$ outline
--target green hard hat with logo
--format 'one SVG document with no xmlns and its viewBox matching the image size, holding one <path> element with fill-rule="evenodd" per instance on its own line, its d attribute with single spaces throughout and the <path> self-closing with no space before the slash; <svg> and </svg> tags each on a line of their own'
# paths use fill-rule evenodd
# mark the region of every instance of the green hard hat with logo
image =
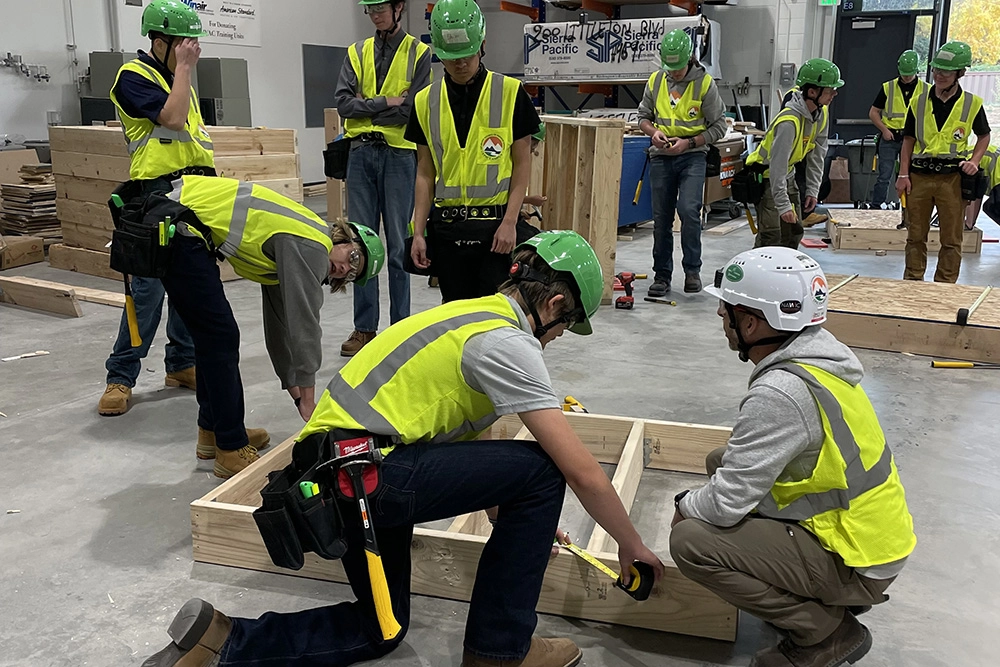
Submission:
<svg viewBox="0 0 1000 667">
<path fill-rule="evenodd" d="M 807 85 L 812 85 L 823 88 L 840 88 L 845 84 L 841 77 L 839 67 L 830 60 L 823 58 L 813 58 L 805 62 L 799 70 L 796 83 L 800 87 Z"/>
<path fill-rule="evenodd" d="M 355 285 L 362 287 L 372 278 L 376 276 L 385 264 L 385 249 L 377 233 L 367 226 L 352 222 L 347 223 L 353 229 L 356 235 L 355 241 L 360 245 L 365 257 L 364 269 L 353 281 Z"/>
<path fill-rule="evenodd" d="M 897 63 L 898 71 L 901 76 L 915 76 L 919 70 L 919 57 L 915 50 L 910 49 L 903 52 L 900 56 Z"/>
<path fill-rule="evenodd" d="M 660 52 L 662 68 L 669 71 L 675 71 L 683 69 L 689 64 L 693 50 L 693 45 L 690 37 L 683 29 L 675 29 L 668 32 L 664 37 L 660 47 Z"/>
<path fill-rule="evenodd" d="M 440 60 L 454 60 L 468 57 L 479 53 L 486 36 L 485 20 L 481 10 L 474 0 L 439 0 L 432 9 L 430 23 L 431 41 L 434 53 Z"/>
<path fill-rule="evenodd" d="M 603 272 L 595 252 L 588 242 L 578 233 L 570 230 L 558 230 L 541 232 L 519 245 L 517 249 L 531 246 L 546 264 L 553 270 L 570 274 L 576 287 L 578 305 L 583 313 L 582 320 L 569 329 L 574 333 L 587 336 L 593 332 L 590 319 L 597 311 L 600 305 L 604 284 Z"/>
<path fill-rule="evenodd" d="M 958 70 L 966 68 L 971 65 L 972 57 L 971 47 L 966 43 L 959 41 L 950 41 L 942 46 L 935 55 L 931 63 L 932 68 L 944 70 Z"/>
<path fill-rule="evenodd" d="M 171 36 L 196 38 L 208 35 L 203 29 L 200 18 L 194 9 L 180 0 L 154 0 L 143 10 L 141 34 L 146 37 L 150 32 L 156 32 Z"/>
</svg>

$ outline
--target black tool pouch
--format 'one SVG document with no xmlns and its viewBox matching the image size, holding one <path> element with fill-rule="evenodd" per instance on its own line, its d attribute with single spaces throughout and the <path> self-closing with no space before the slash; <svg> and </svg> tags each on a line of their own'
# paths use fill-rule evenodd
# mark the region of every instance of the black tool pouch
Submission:
<svg viewBox="0 0 1000 667">
<path fill-rule="evenodd" d="M 343 556 L 347 548 L 342 517 L 335 497 L 336 477 L 328 473 L 317 473 L 317 468 L 332 457 L 331 445 L 327 434 L 318 432 L 294 444 L 291 464 L 282 469 L 269 473 L 267 486 L 261 491 L 262 505 L 252 513 L 272 562 L 279 567 L 297 570 L 304 565 L 304 553 L 312 552 L 325 559 L 336 560 Z M 305 498 L 300 488 L 300 482 L 313 482 L 319 486 L 319 494 Z"/>
<path fill-rule="evenodd" d="M 971 175 L 961 172 L 961 183 L 962 199 L 966 201 L 971 201 L 978 200 L 985 196 L 988 186 L 988 179 L 984 170 L 981 167 L 976 174 Z"/>
<path fill-rule="evenodd" d="M 350 154 L 352 139 L 344 137 L 328 144 L 326 150 L 323 151 L 324 163 L 324 170 L 327 177 L 341 180 L 346 179 L 347 169 Z"/>
<path fill-rule="evenodd" d="M 765 181 L 763 175 L 764 169 L 759 164 L 746 167 L 734 175 L 731 185 L 731 195 L 734 200 L 740 203 L 758 205 L 764 193 Z"/>
<path fill-rule="evenodd" d="M 710 145 L 706 155 L 706 177 L 717 177 L 721 175 L 721 153 L 714 145 Z"/>
</svg>

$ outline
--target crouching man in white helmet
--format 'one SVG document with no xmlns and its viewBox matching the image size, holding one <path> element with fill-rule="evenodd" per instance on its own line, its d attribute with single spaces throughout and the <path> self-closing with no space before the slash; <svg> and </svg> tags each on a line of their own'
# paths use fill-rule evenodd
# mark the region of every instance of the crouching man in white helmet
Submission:
<svg viewBox="0 0 1000 667">
<path fill-rule="evenodd" d="M 888 599 L 884 592 L 900 573 L 916 542 L 902 484 L 874 410 L 860 384 L 864 370 L 854 354 L 821 326 L 826 319 L 828 286 L 820 265 L 804 253 L 784 247 L 764 247 L 739 254 L 716 274 L 715 285 L 705 290 L 720 299 L 719 313 L 730 348 L 755 365 L 728 445 L 711 453 L 705 461 L 710 480 L 703 488 L 678 494 L 670 542 L 671 555 L 681 572 L 736 606 L 772 624 L 788 636 L 780 644 L 757 653 L 750 667 L 834 667 L 859 660 L 872 646 L 871 634 L 855 617 Z"/>
</svg>

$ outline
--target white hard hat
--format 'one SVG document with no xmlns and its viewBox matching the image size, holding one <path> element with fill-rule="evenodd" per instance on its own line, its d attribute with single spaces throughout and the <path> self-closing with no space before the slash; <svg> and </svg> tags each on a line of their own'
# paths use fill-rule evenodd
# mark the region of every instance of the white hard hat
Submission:
<svg viewBox="0 0 1000 667">
<path fill-rule="evenodd" d="M 825 323 L 829 290 L 825 274 L 818 263 L 803 252 L 784 247 L 761 247 L 741 253 L 733 258 L 724 269 L 717 270 L 714 287 L 705 288 L 706 292 L 733 306 L 743 306 L 761 311 L 772 328 L 779 331 L 798 332 L 806 327 Z"/>
</svg>

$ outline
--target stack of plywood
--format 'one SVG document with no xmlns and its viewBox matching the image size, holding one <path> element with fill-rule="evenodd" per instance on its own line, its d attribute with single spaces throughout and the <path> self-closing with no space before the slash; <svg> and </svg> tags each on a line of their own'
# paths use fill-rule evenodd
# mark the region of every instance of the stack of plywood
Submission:
<svg viewBox="0 0 1000 667">
<path fill-rule="evenodd" d="M 120 127 L 50 127 L 50 140 L 56 191 L 56 207 L 64 244 L 50 248 L 50 265 L 57 267 L 112 278 L 120 277 L 108 267 L 107 247 L 113 227 L 107 203 L 112 191 L 122 182 L 128 180 L 130 162 L 124 137 Z M 218 175 L 265 185 L 297 201 L 302 201 L 302 182 L 295 129 L 209 127 L 214 147 Z"/>
<path fill-rule="evenodd" d="M 59 240 L 61 232 L 55 206 L 56 191 L 51 172 L 51 165 L 23 165 L 19 173 L 21 183 L 0 183 L 0 197 L 2 197 L 2 215 L 0 215 L 0 233 L 28 235 L 44 238 L 49 242 Z"/>
</svg>

